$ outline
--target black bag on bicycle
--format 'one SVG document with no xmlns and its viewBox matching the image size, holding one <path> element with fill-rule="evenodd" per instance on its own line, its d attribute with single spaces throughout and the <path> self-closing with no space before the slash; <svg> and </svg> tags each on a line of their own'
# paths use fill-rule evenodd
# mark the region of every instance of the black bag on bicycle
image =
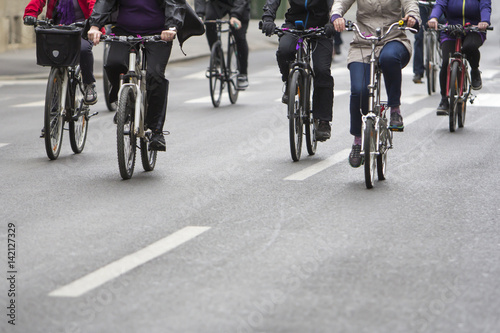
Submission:
<svg viewBox="0 0 500 333">
<path fill-rule="evenodd" d="M 41 66 L 52 66 L 59 67 L 74 66 L 78 65 L 80 60 L 81 38 L 81 28 L 71 27 L 58 27 L 60 28 L 38 26 L 35 28 L 36 38 L 36 48 L 37 64 Z"/>
</svg>

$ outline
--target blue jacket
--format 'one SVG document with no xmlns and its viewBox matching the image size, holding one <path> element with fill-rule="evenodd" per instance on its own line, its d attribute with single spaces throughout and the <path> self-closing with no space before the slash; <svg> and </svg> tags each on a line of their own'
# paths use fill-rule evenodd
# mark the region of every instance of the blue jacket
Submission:
<svg viewBox="0 0 500 333">
<path fill-rule="evenodd" d="M 486 22 L 491 25 L 490 19 L 491 17 L 491 0 L 437 0 L 429 18 L 438 18 L 443 14 L 445 15 L 448 24 L 454 25 L 457 24 L 465 25 L 467 23 L 471 23 L 472 25 L 476 25 L 480 22 Z"/>
</svg>

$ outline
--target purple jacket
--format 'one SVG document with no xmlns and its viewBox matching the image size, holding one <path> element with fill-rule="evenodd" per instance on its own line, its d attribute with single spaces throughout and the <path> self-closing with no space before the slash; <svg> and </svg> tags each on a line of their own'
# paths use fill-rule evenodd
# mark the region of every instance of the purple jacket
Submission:
<svg viewBox="0 0 500 333">
<path fill-rule="evenodd" d="M 491 0 L 437 0 L 429 17 L 429 19 L 434 18 L 439 18 L 443 13 L 445 16 L 448 24 L 454 25 L 459 24 L 464 25 L 468 23 L 476 25 L 480 22 L 486 22 L 491 25 Z M 485 33 L 481 33 L 484 42 L 486 35 Z M 446 40 L 452 39 L 449 36 Z"/>
</svg>

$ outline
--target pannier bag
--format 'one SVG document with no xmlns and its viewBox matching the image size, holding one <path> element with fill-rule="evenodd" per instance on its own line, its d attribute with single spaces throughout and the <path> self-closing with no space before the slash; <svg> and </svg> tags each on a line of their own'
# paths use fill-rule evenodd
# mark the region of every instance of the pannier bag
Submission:
<svg viewBox="0 0 500 333">
<path fill-rule="evenodd" d="M 80 60 L 81 36 L 82 28 L 76 27 L 61 26 L 59 27 L 50 27 L 38 26 L 35 28 L 36 38 L 36 48 L 37 64 L 41 66 L 52 66 L 59 67 L 74 66 L 78 65 Z"/>
</svg>

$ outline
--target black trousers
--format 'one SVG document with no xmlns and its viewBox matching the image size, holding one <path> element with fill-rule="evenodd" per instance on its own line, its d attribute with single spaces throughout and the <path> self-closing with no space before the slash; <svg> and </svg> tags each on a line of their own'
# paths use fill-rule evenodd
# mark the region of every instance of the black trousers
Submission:
<svg viewBox="0 0 500 333">
<path fill-rule="evenodd" d="M 240 74 L 248 74 L 248 58 L 249 52 L 248 43 L 246 37 L 249 21 L 242 21 L 242 27 L 237 30 L 232 27 L 231 26 L 231 30 L 235 38 L 236 46 L 237 46 L 238 58 L 240 66 Z M 205 18 L 207 20 L 214 20 L 219 19 L 225 16 L 229 12 L 228 10 L 215 5 L 212 1 L 207 3 Z M 206 32 L 207 40 L 211 50 L 212 46 L 217 40 L 216 23 L 206 23 Z M 223 44 L 225 39 L 222 39 Z"/>
<path fill-rule="evenodd" d="M 480 61 L 480 54 L 479 47 L 484 43 L 481 37 L 478 33 L 472 32 L 467 34 L 463 40 L 462 51 L 465 55 L 470 65 L 471 69 L 478 69 Z M 448 40 L 441 43 L 442 51 L 442 55 L 443 59 L 442 66 L 440 72 L 440 85 L 441 93 L 442 97 L 446 97 L 447 93 L 446 91 L 447 79 L 447 69 L 449 62 L 449 55 L 454 53 L 455 49 L 455 40 Z"/>
<path fill-rule="evenodd" d="M 313 95 L 313 115 L 315 119 L 331 121 L 333 113 L 333 92 L 334 82 L 331 73 L 331 67 L 333 47 L 333 39 L 324 37 L 313 42 L 312 62 L 315 75 Z M 290 65 L 295 59 L 297 41 L 296 37 L 289 34 L 284 34 L 279 41 L 279 46 L 276 55 L 279 68 L 284 82 L 288 79 Z"/>
<path fill-rule="evenodd" d="M 93 46 L 92 42 L 82 38 L 81 40 L 80 63 L 81 70 L 82 76 L 82 80 L 84 84 L 90 84 L 95 82 L 93 71 L 94 63 L 94 59 L 92 50 Z"/>
<path fill-rule="evenodd" d="M 163 42 L 145 43 L 147 63 L 146 78 L 146 84 L 148 108 L 147 110 L 146 123 L 148 127 L 153 130 L 162 130 L 166 117 L 169 81 L 165 77 L 165 71 L 172 49 L 172 42 L 165 43 Z M 119 88 L 119 78 L 121 73 L 126 73 L 128 69 L 129 45 L 122 43 L 112 43 L 109 52 L 108 58 L 104 67 L 111 83 L 110 101 L 116 101 Z"/>
</svg>

